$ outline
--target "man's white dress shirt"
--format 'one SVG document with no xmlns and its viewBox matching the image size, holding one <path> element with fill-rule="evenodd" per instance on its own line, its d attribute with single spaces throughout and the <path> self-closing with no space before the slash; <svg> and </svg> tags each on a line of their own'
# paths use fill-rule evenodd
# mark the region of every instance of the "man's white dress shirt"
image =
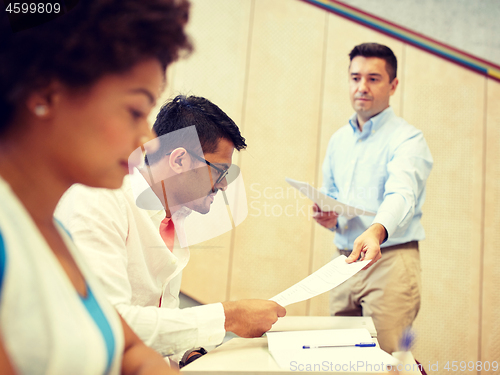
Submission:
<svg viewBox="0 0 500 375">
<path fill-rule="evenodd" d="M 184 309 L 178 309 L 182 271 L 189 260 L 189 250 L 184 244 L 183 222 L 190 210 L 184 207 L 172 215 L 178 239 L 172 252 L 166 246 L 159 233 L 160 222 L 165 218 L 165 210 L 145 210 L 137 206 L 134 191 L 151 191 L 146 181 L 136 169 L 134 174 L 126 177 L 122 188 L 115 190 L 90 188 L 80 185 L 75 185 L 68 190 L 61 200 L 56 211 L 56 216 L 69 230 L 77 246 L 83 254 L 91 268 L 101 281 L 110 301 L 140 338 L 148 345 L 164 356 L 182 353 L 195 347 L 221 344 L 225 334 L 224 324 L 225 320 L 223 305 L 219 303 Z"/>
</svg>

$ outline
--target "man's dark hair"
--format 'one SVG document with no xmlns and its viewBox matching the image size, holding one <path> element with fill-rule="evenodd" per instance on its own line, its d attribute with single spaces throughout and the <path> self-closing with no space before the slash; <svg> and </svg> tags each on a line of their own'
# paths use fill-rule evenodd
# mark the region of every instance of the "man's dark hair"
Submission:
<svg viewBox="0 0 500 375">
<path fill-rule="evenodd" d="M 167 135 L 178 130 L 187 128 L 194 125 L 196 129 L 197 134 L 203 153 L 214 153 L 217 149 L 218 144 L 221 139 L 225 139 L 232 142 L 236 150 L 240 150 L 246 148 L 245 138 L 243 138 L 238 127 L 230 117 L 216 105 L 203 97 L 179 95 L 172 100 L 163 105 L 158 114 L 153 127 L 160 141 L 160 145 L 159 150 L 152 154 L 148 154 L 146 162 L 149 164 L 155 163 L 176 147 L 184 147 L 188 148 L 192 147 L 199 148 L 194 145 L 190 146 L 193 140 L 169 140 Z"/>
<path fill-rule="evenodd" d="M 149 58 L 157 59 L 164 68 L 179 57 L 182 51 L 190 52 L 192 47 L 184 29 L 188 18 L 189 2 L 185 0 L 80 0 L 77 5 L 66 13 L 41 25 L 17 32 L 13 31 L 3 4 L 0 5 L 0 133 L 8 128 L 11 122 L 16 109 L 30 92 L 56 80 L 71 87 L 80 88 L 88 87 L 104 75 L 125 72 L 140 62 Z"/>
<path fill-rule="evenodd" d="M 396 57 L 391 49 L 387 46 L 375 43 L 364 43 L 354 47 L 353 50 L 348 54 L 351 62 L 356 56 L 371 57 L 376 57 L 385 60 L 386 64 L 386 70 L 389 76 L 390 82 L 392 82 L 397 75 L 397 61 Z"/>
</svg>

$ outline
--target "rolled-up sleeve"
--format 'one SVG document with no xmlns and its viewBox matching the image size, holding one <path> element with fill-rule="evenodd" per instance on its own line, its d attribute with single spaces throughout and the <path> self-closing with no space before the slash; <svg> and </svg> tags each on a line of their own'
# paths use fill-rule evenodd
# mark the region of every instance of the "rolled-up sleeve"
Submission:
<svg viewBox="0 0 500 375">
<path fill-rule="evenodd" d="M 193 348 L 203 346 L 214 346 L 220 344 L 225 336 L 224 323 L 224 311 L 221 303 L 212 304 L 181 309 L 162 308 L 151 306 L 147 307 L 133 306 L 129 304 L 120 304 L 115 306 L 119 312 L 144 342 L 164 356 L 182 353 Z"/>
<path fill-rule="evenodd" d="M 385 183 L 384 196 L 373 222 L 382 224 L 386 229 L 388 233 L 388 237 L 400 235 L 405 233 L 413 218 L 418 200 L 422 193 L 433 165 L 433 160 L 429 149 L 421 131 L 400 142 L 387 165 L 388 178 Z"/>
</svg>

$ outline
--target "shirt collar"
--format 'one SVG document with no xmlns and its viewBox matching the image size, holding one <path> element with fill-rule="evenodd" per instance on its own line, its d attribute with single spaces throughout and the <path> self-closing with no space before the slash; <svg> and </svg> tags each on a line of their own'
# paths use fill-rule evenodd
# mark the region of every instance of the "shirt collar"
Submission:
<svg viewBox="0 0 500 375">
<path fill-rule="evenodd" d="M 138 207 L 149 211 L 151 217 L 161 212 L 166 212 L 160 200 L 151 188 L 147 181 L 137 168 L 135 168 L 129 178 L 135 202 Z M 187 207 L 183 206 L 173 214 L 174 220 L 179 218 L 188 216 L 193 211 Z"/>
<path fill-rule="evenodd" d="M 144 177 L 137 168 L 134 168 L 132 173 L 129 177 L 131 187 L 136 205 L 140 208 L 157 212 L 163 210 L 164 212 L 164 207 L 159 199 L 153 191 L 148 183 Z"/>
<path fill-rule="evenodd" d="M 379 130 L 381 126 L 391 118 L 395 116 L 394 112 L 391 106 L 390 106 L 384 110 L 375 116 L 374 116 L 368 121 L 364 124 L 362 133 L 358 128 L 357 115 L 358 114 L 354 113 L 349 120 L 349 124 L 350 124 L 355 134 L 358 133 L 359 135 L 366 134 L 368 135 L 375 131 Z"/>
<path fill-rule="evenodd" d="M 168 224 L 172 219 L 174 223 L 177 227 L 178 222 L 183 219 L 190 215 L 192 212 L 192 210 L 185 206 L 182 206 L 181 208 L 173 213 L 171 217 L 163 217 L 162 222 L 163 220 L 165 224 Z M 163 212 L 163 216 L 165 216 L 165 211 L 161 211 Z"/>
</svg>

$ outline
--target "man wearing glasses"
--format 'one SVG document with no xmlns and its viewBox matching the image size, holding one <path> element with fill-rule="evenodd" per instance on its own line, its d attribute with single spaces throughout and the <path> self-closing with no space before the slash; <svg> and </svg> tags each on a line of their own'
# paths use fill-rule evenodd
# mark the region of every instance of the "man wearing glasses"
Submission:
<svg viewBox="0 0 500 375">
<path fill-rule="evenodd" d="M 159 147 L 153 152 L 146 152 L 144 167 L 134 169 L 120 190 L 93 189 L 80 186 L 72 187 L 60 202 L 56 214 L 70 232 L 74 240 L 101 281 L 111 301 L 119 312 L 144 342 L 165 356 L 193 352 L 189 360 L 203 354 L 205 350 L 192 348 L 221 344 L 227 330 L 243 337 L 258 337 L 271 328 L 273 323 L 287 312 L 282 306 L 268 300 L 244 300 L 219 303 L 178 310 L 181 273 L 190 258 L 184 230 L 184 220 L 193 210 L 202 214 L 208 213 L 218 191 L 224 192 L 233 178 L 231 169 L 233 151 L 243 149 L 247 146 L 236 124 L 217 106 L 204 98 L 178 96 L 161 108 L 153 128 L 158 136 Z M 144 148 L 136 150 L 141 155 Z M 186 354 L 180 364 L 186 362 Z"/>
</svg>

